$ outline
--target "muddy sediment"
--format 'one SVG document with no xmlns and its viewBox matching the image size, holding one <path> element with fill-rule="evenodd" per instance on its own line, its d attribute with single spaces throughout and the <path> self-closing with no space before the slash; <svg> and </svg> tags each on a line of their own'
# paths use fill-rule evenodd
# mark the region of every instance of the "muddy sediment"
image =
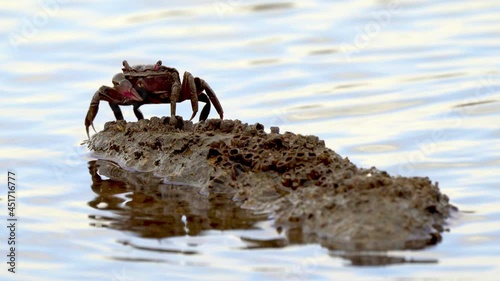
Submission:
<svg viewBox="0 0 500 281">
<path fill-rule="evenodd" d="M 198 189 L 208 200 L 221 194 L 230 195 L 231 199 L 243 208 L 269 213 L 274 219 L 276 227 L 289 232 L 298 232 L 304 242 L 318 242 L 330 248 L 376 250 L 420 248 L 437 243 L 446 227 L 446 221 L 454 208 L 449 202 L 448 197 L 440 192 L 437 184 L 427 178 L 415 177 L 396 177 L 375 168 L 365 169 L 356 167 L 353 163 L 326 147 L 324 142 L 315 136 L 305 136 L 288 132 L 280 134 L 277 127 L 266 133 L 262 124 L 247 125 L 237 120 L 212 119 L 197 124 L 179 120 L 176 128 L 169 125 L 169 117 L 154 118 L 133 122 L 118 121 L 106 123 L 104 130 L 92 136 L 88 144 L 90 150 L 101 158 L 111 159 L 126 167 L 141 171 L 153 172 L 169 182 L 186 184 Z"/>
</svg>

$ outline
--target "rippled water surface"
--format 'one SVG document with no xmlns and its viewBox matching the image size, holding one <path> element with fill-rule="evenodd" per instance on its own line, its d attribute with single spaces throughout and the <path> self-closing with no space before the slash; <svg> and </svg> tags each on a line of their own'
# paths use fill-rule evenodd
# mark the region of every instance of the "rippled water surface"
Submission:
<svg viewBox="0 0 500 281">
<path fill-rule="evenodd" d="M 69 1 L 65 0 L 33 1 L 4 1 L 0 8 L 1 39 L 0 100 L 1 113 L 0 164 L 4 175 L 15 170 L 18 183 L 18 274 L 8 274 L 5 255 L 0 258 L 2 280 L 130 280 L 499 280 L 500 272 L 500 76 L 500 3 L 496 1 L 217 1 Z M 182 187 L 173 187 L 160 182 L 146 183 L 140 174 L 131 181 L 114 181 L 96 172 L 96 162 L 81 143 L 86 137 L 83 122 L 92 94 L 102 85 L 111 85 L 111 77 L 120 70 L 124 58 L 132 64 L 153 63 L 160 59 L 167 65 L 189 71 L 209 82 L 221 101 L 227 118 L 261 123 L 297 133 L 318 135 L 328 146 L 363 168 L 374 166 L 393 174 L 430 177 L 460 210 L 440 244 L 418 251 L 395 251 L 380 253 L 344 253 L 300 242 L 300 237 L 282 235 L 263 217 L 230 205 L 222 208 L 215 202 L 198 204 L 200 195 Z M 145 117 L 169 115 L 168 105 L 143 105 Z M 95 122 L 98 131 L 115 116 L 104 103 Z M 0 215 L 4 226 L 7 213 L 5 188 L 0 193 Z M 189 102 L 178 105 L 180 116 L 190 117 Z M 3 225 L 0 245 L 4 254 L 8 232 Z M 123 108 L 126 120 L 136 120 L 131 108 Z M 160 195 L 152 195 L 151 186 L 162 189 Z"/>
</svg>

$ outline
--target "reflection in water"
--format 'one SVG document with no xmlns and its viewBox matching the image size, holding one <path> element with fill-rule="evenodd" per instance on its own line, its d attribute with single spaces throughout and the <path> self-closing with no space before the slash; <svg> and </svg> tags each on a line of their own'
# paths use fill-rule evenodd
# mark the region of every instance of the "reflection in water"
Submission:
<svg viewBox="0 0 500 281">
<path fill-rule="evenodd" d="M 188 10 L 179 10 L 170 9 L 166 10 L 162 10 L 153 12 L 149 12 L 144 14 L 138 14 L 130 16 L 125 20 L 129 22 L 132 24 L 145 23 L 147 22 L 159 20 L 167 18 L 178 17 L 183 17 L 190 16 L 190 14 Z"/>
<path fill-rule="evenodd" d="M 250 6 L 250 10 L 257 12 L 272 11 L 277 10 L 290 9 L 294 7 L 294 4 L 292 3 L 267 3 L 265 4 L 257 4 Z"/>
<path fill-rule="evenodd" d="M 422 264 L 434 264 L 438 263 L 438 259 L 419 259 L 407 258 L 399 256 L 392 256 L 385 254 L 377 254 L 369 253 L 361 254 L 363 253 L 345 254 L 339 254 L 331 253 L 331 256 L 336 257 L 341 257 L 350 261 L 352 266 L 380 266 L 392 264 L 392 265 L 409 263 Z"/>
<path fill-rule="evenodd" d="M 188 250 L 184 250 L 162 249 L 137 245 L 128 241 L 122 240 L 119 241 L 119 243 L 125 246 L 129 246 L 132 248 L 144 251 L 150 251 L 162 253 L 174 253 L 188 255 L 193 255 L 198 253 L 196 251 Z"/>
<path fill-rule="evenodd" d="M 463 107 L 467 107 L 472 106 L 485 104 L 497 102 L 497 100 L 482 100 L 484 101 L 471 102 L 467 103 L 463 103 L 455 106 L 456 108 Z"/>
<path fill-rule="evenodd" d="M 308 53 L 311 55 L 326 55 L 335 53 L 339 52 L 337 51 L 339 50 L 332 48 L 328 49 L 323 49 L 313 50 Z"/>
<path fill-rule="evenodd" d="M 116 163 L 106 160 L 89 161 L 89 171 L 92 178 L 92 189 L 98 196 L 87 204 L 96 209 L 110 211 L 111 215 L 90 215 L 91 225 L 95 227 L 105 227 L 130 232 L 144 238 L 152 238 L 159 239 L 185 235 L 196 236 L 207 230 L 223 230 L 254 229 L 257 222 L 267 220 L 267 214 L 256 214 L 252 211 L 238 207 L 229 194 L 218 194 L 214 196 L 206 196 L 201 194 L 199 188 L 186 185 L 175 185 L 165 183 L 163 179 L 156 177 L 151 173 L 136 172 L 123 169 Z M 437 260 L 417 260 L 396 256 L 390 256 L 385 252 L 365 252 L 354 250 L 340 251 L 332 244 L 328 244 L 332 257 L 347 259 L 355 266 L 371 266 L 406 263 L 433 263 Z M 284 237 L 265 239 L 260 239 L 244 236 L 239 237 L 245 246 L 240 249 L 244 250 L 282 248 L 292 245 L 300 245 L 320 242 L 316 236 L 304 236 L 300 228 L 287 230 Z M 125 240 L 117 241 L 124 246 L 143 251 L 172 254 L 194 255 L 201 254 L 193 250 L 182 250 L 144 246 Z M 154 259 L 149 262 L 167 262 Z M 283 231 L 278 227 L 278 234 Z M 134 261 L 146 261 L 143 259 L 138 259 Z"/>
<path fill-rule="evenodd" d="M 98 227 L 108 227 L 114 229 L 128 231 L 145 238 L 163 238 L 186 235 L 197 235 L 206 230 L 251 229 L 256 222 L 267 219 L 267 215 L 255 215 L 252 211 L 239 208 L 233 201 L 224 194 L 220 194 L 209 198 L 200 194 L 197 188 L 188 186 L 165 184 L 161 178 L 154 177 L 151 173 L 141 173 L 129 171 L 122 169 L 115 163 L 103 160 L 89 161 L 89 170 L 92 177 L 92 190 L 97 194 L 96 198 L 89 202 L 90 206 L 97 209 L 110 211 L 113 215 L 105 216 L 89 216 L 94 221 L 92 225 Z M 110 178 L 104 180 L 102 176 Z"/>
</svg>

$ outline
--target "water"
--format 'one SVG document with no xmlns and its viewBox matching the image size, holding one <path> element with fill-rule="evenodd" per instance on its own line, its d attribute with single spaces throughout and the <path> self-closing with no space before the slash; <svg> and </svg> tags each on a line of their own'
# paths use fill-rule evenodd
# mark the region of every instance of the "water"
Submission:
<svg viewBox="0 0 500 281">
<path fill-rule="evenodd" d="M 4 175 L 13 170 L 17 178 L 18 253 L 17 275 L 9 274 L 4 260 L 0 275 L 2 280 L 131 280 L 454 280 L 497 280 L 500 275 L 500 185 L 497 177 L 500 172 L 500 62 L 498 21 L 500 10 L 498 1 L 269 1 L 184 1 L 180 4 L 167 1 L 125 1 L 103 4 L 97 1 L 25 1 L 3 2 L 1 9 L 1 112 L 0 165 Z M 120 70 L 123 58 L 134 64 L 155 62 L 159 59 L 182 72 L 187 70 L 209 82 L 221 101 L 227 118 L 280 126 L 282 131 L 319 135 L 329 146 L 361 167 L 375 166 L 392 174 L 431 177 L 461 211 L 451 222 L 449 230 L 438 245 L 418 251 L 394 251 L 378 254 L 372 261 L 384 261 L 391 266 L 356 266 L 370 261 L 366 254 L 336 252 L 280 234 L 263 218 L 232 207 L 222 212 L 214 205 L 197 205 L 196 200 L 176 206 L 165 204 L 144 192 L 133 192 L 131 183 L 114 183 L 92 176 L 93 158 L 80 143 L 86 138 L 83 122 L 92 94 L 102 85 L 110 85 L 112 76 Z M 169 115 L 168 105 L 147 105 L 142 108 L 146 117 Z M 113 118 L 111 110 L 103 104 L 95 122 L 97 129 Z M 7 192 L 2 188 L 0 216 L 5 225 Z M 190 117 L 190 103 L 178 105 L 180 115 Z M 182 199 L 189 191 L 173 188 L 171 193 Z M 2 227 L 2 251 L 6 250 L 7 228 Z M 135 120 L 131 108 L 124 108 L 125 120 Z"/>
</svg>

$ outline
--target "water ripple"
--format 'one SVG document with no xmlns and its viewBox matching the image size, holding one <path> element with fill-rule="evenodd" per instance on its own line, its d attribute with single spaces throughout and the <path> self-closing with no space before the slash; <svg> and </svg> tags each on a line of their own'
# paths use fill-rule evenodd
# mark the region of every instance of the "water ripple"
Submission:
<svg viewBox="0 0 500 281">
<path fill-rule="evenodd" d="M 499 224 L 500 110 L 499 28 L 500 6 L 497 0 L 424 2 L 364 1 L 277 1 L 255 0 L 250 2 L 222 0 L 153 1 L 109 3 L 96 1 L 5 1 L 0 8 L 3 40 L 0 55 L 2 62 L 0 90 L 2 161 L 0 165 L 5 170 L 14 168 L 19 172 L 22 219 L 19 273 L 22 280 L 74 280 L 181 279 L 262 280 L 325 280 L 333 276 L 346 280 L 429 279 L 476 279 L 493 280 L 500 275 Z M 443 233 L 443 243 L 425 251 L 380 253 L 336 252 L 313 245 L 300 245 L 301 234 L 277 232 L 268 218 L 233 207 L 223 211 L 216 202 L 205 201 L 196 190 L 146 180 L 137 174 L 125 175 L 108 165 L 108 173 L 98 173 L 94 160 L 79 143 L 86 138 L 83 120 L 94 92 L 102 85 L 111 85 L 111 76 L 120 71 L 123 58 L 135 63 L 153 63 L 159 59 L 181 71 L 188 70 L 207 81 L 216 92 L 224 108 L 225 116 L 280 127 L 282 131 L 318 135 L 331 148 L 363 167 L 376 166 L 393 174 L 431 177 L 463 212 L 450 222 L 450 232 Z M 141 108 L 146 117 L 168 115 L 168 105 L 146 105 Z M 96 122 L 98 129 L 115 116 L 103 101 Z M 191 116 L 189 103 L 178 105 L 178 115 Z M 135 120 L 132 110 L 124 107 L 125 120 Z M 372 265 L 366 269 L 345 268 L 346 265 Z M 59 3 L 50 9 L 46 3 Z"/>
</svg>

